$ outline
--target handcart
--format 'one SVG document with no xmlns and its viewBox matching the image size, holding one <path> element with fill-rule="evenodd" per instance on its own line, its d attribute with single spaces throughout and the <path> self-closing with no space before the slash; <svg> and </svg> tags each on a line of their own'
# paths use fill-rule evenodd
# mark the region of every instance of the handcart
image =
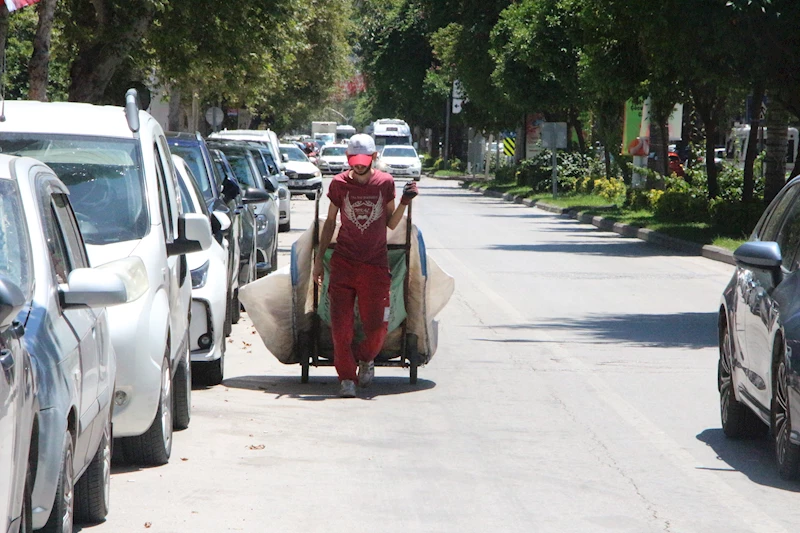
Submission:
<svg viewBox="0 0 800 533">
<path fill-rule="evenodd" d="M 419 366 L 426 362 L 418 349 L 418 336 L 408 331 L 408 319 L 406 312 L 408 304 L 412 225 L 412 204 L 409 204 L 406 219 L 405 243 L 401 244 L 389 244 L 388 249 L 390 268 L 392 279 L 389 328 L 386 342 L 374 362 L 375 366 L 388 367 L 409 367 L 409 380 L 412 385 L 417 383 Z M 336 243 L 331 243 L 323 260 L 326 273 L 323 287 L 313 283 L 313 309 L 310 331 L 302 332 L 298 335 L 298 342 L 294 345 L 295 353 L 294 359 L 301 364 L 301 383 L 308 383 L 310 366 L 334 366 L 333 346 L 329 325 L 321 314 L 321 308 L 325 308 L 327 303 L 327 282 L 330 278 L 328 272 L 329 260 Z M 313 253 L 315 259 L 318 252 L 320 229 L 319 224 L 320 196 L 316 196 L 313 238 Z M 357 318 L 354 342 L 359 340 L 359 322 Z M 397 296 L 398 289 L 402 289 L 402 297 Z"/>
</svg>

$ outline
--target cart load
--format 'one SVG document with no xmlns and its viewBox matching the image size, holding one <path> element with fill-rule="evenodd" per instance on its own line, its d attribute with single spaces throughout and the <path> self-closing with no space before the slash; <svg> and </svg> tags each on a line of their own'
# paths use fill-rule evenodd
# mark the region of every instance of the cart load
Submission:
<svg viewBox="0 0 800 533">
<path fill-rule="evenodd" d="M 323 222 L 318 219 L 292 246 L 290 264 L 240 289 L 240 299 L 257 331 L 270 352 L 284 364 L 301 364 L 303 381 L 308 380 L 308 366 L 328 366 L 333 364 L 333 345 L 330 330 L 330 309 L 327 294 L 330 256 L 335 248 L 338 226 L 323 262 L 325 269 L 324 283 L 321 289 L 312 281 L 313 259 Z M 416 367 L 428 363 L 436 352 L 438 337 L 438 323 L 435 318 L 448 302 L 454 290 L 454 280 L 427 255 L 422 233 L 407 219 L 387 234 L 389 264 L 392 277 L 388 331 L 383 347 L 375 362 L 376 366 L 410 366 L 412 382 L 416 381 Z M 354 310 L 356 320 L 355 343 L 362 339 L 357 306 Z"/>
</svg>

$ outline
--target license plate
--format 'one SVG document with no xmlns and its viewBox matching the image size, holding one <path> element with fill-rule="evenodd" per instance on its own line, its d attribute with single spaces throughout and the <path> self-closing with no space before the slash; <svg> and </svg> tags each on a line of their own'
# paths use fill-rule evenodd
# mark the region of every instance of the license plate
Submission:
<svg viewBox="0 0 800 533">
<path fill-rule="evenodd" d="M 303 180 L 289 180 L 289 185 L 292 186 L 303 186 L 305 183 L 305 181 Z"/>
<path fill-rule="evenodd" d="M 407 174 L 408 172 L 407 170 L 403 169 L 393 169 L 392 172 L 394 174 L 402 175 L 403 174 Z"/>
</svg>

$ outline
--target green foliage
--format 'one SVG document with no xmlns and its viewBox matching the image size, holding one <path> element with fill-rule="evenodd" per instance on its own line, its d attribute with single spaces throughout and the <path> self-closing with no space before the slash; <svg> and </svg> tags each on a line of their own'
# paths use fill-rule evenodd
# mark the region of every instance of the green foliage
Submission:
<svg viewBox="0 0 800 533">
<path fill-rule="evenodd" d="M 667 190 L 660 196 L 655 206 L 655 213 L 660 219 L 670 221 L 693 222 L 699 222 L 706 221 L 708 217 L 708 201 L 703 197 L 699 197 L 688 191 Z"/>
<path fill-rule="evenodd" d="M 720 198 L 716 198 L 709 203 L 708 209 L 711 223 L 722 232 L 729 235 L 738 235 L 745 236 L 750 234 L 758 221 L 764 210 L 764 205 L 762 201 L 743 202 Z"/>
<path fill-rule="evenodd" d="M 593 188 L 594 192 L 611 203 L 621 205 L 625 202 L 627 188 L 623 180 L 614 178 L 609 179 L 605 178 L 594 180 Z"/>
<path fill-rule="evenodd" d="M 500 183 L 510 183 L 515 181 L 517 171 L 515 166 L 511 165 L 501 165 L 495 173 L 495 180 Z"/>
</svg>

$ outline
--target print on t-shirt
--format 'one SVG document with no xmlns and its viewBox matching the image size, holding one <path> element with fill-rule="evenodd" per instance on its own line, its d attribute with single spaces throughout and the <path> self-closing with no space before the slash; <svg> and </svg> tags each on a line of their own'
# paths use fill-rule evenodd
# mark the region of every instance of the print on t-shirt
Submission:
<svg viewBox="0 0 800 533">
<path fill-rule="evenodd" d="M 382 193 L 379 194 L 376 202 L 367 197 L 356 197 L 354 202 L 351 202 L 349 191 L 343 200 L 343 213 L 363 234 L 369 227 L 373 223 L 381 219 L 383 213 L 384 205 Z"/>
</svg>

